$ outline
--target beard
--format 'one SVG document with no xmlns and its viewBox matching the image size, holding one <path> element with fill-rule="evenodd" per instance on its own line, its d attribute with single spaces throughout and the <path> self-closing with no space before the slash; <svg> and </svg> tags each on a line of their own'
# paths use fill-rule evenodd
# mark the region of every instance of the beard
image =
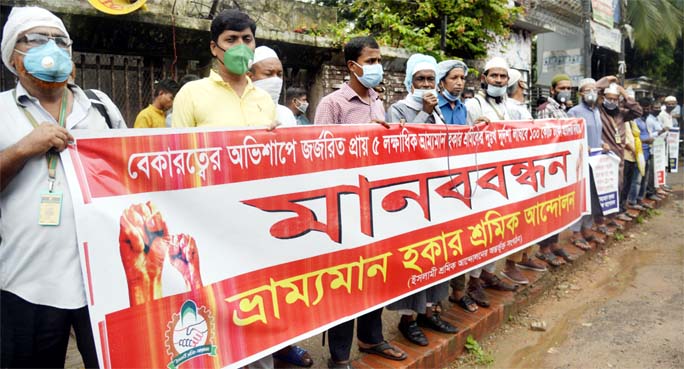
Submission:
<svg viewBox="0 0 684 369">
<path fill-rule="evenodd" d="M 21 62 L 17 63 L 15 67 L 19 76 L 23 77 L 29 80 L 32 84 L 38 88 L 47 90 L 51 90 L 61 88 L 67 85 L 68 79 L 64 81 L 60 82 L 47 82 L 39 79 L 29 73 Z"/>
</svg>

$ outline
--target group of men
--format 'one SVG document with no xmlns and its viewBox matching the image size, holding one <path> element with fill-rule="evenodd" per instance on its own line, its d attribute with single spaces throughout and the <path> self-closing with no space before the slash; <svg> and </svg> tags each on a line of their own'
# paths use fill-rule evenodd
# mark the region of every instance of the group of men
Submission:
<svg viewBox="0 0 684 369">
<path fill-rule="evenodd" d="M 2 61 L 18 78 L 16 89 L 0 93 L 3 133 L 0 137 L 0 250 L 2 302 L 2 367 L 63 367 L 70 328 L 74 327 L 78 345 L 86 367 L 98 367 L 78 255 L 73 210 L 65 175 L 57 154 L 73 139 L 69 132 L 74 129 L 126 128 L 120 112 L 104 93 L 93 100 L 68 79 L 74 68 L 71 58 L 72 41 L 61 20 L 46 10 L 33 7 L 13 8 L 4 28 L 2 39 Z M 460 60 L 437 61 L 431 56 L 416 54 L 408 58 L 405 81 L 406 97 L 392 105 L 387 112 L 375 89 L 383 80 L 382 57 L 378 43 L 371 37 L 352 38 L 343 49 L 350 80 L 320 101 L 314 115 L 314 124 L 388 123 L 421 123 L 471 125 L 496 121 L 533 119 L 525 101 L 528 87 L 518 71 L 511 69 L 503 58 L 488 59 L 483 71 L 481 90 L 468 99 L 463 98 L 468 66 Z M 157 83 L 152 104 L 138 115 L 134 127 L 203 127 L 236 126 L 273 128 L 307 123 L 307 91 L 297 88 L 286 89 L 287 106 L 278 105 L 282 88 L 283 67 L 275 51 L 265 46 L 255 47 L 256 23 L 247 15 L 234 9 L 220 12 L 212 21 L 210 48 L 215 63 L 208 77 L 189 76 L 179 83 L 167 79 Z M 582 117 L 586 120 L 589 149 L 611 150 L 621 159 L 621 183 L 625 209 L 647 206 L 643 198 L 657 199 L 668 188 L 655 188 L 646 170 L 631 164 L 642 152 L 647 166 L 652 163 L 647 150 L 653 138 L 674 125 L 662 116 L 658 103 L 645 100 L 638 103 L 611 77 L 582 80 L 579 85 L 580 104 L 566 111 L 565 101 L 571 100 L 572 83 L 566 75 L 555 76 L 548 99 L 537 111 L 538 118 Z M 512 291 L 528 281 L 518 268 L 542 271 L 573 260 L 558 244 L 558 234 L 541 242 L 536 261 L 529 249 L 509 257 L 499 279 L 492 263 L 463 275 L 387 306 L 402 314 L 398 329 L 411 342 L 424 347 L 429 342 L 422 328 L 453 334 L 459 329 L 440 317 L 440 302 L 446 298 L 469 313 L 490 305 L 485 288 Z M 350 357 L 355 324 L 359 350 L 391 360 L 406 360 L 407 352 L 383 339 L 382 307 L 328 330 L 329 368 L 352 368 Z M 592 228 L 592 221 L 601 219 L 595 189 L 592 185 L 592 214 L 572 226 L 574 244 L 588 250 L 590 241 L 603 242 Z M 312 366 L 311 356 L 299 346 L 289 346 L 275 354 L 276 358 L 302 366 Z M 57 197 L 61 203 L 57 218 L 44 215 Z M 273 367 L 270 355 L 248 367 Z"/>
</svg>

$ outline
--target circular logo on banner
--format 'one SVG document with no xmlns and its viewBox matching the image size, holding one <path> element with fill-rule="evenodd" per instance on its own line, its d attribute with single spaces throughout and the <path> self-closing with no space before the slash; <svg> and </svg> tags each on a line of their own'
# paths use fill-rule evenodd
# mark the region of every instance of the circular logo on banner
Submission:
<svg viewBox="0 0 684 369">
<path fill-rule="evenodd" d="M 115 15 L 122 15 L 130 13 L 137 10 L 145 5 L 147 0 L 88 0 L 91 5 L 100 11 L 108 14 Z"/>
</svg>

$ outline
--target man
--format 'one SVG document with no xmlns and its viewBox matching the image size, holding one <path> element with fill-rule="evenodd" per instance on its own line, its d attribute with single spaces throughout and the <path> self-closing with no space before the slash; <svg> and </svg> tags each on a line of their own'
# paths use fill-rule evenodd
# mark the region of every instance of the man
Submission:
<svg viewBox="0 0 684 369">
<path fill-rule="evenodd" d="M 521 79 L 521 73 L 515 69 L 509 69 L 509 78 L 507 92 L 508 98 L 506 101 L 507 107 L 511 115 L 511 119 L 516 120 L 532 120 L 533 118 L 525 102 L 525 98 L 528 87 L 525 81 Z"/>
<path fill-rule="evenodd" d="M 58 154 L 73 140 L 70 131 L 78 129 L 108 129 L 106 120 L 79 87 L 67 82 L 73 67 L 71 59 L 72 41 L 61 20 L 47 10 L 36 7 L 12 8 L 3 30 L 1 46 L 3 64 L 19 79 L 15 89 L 0 94 L 1 127 L 0 144 L 0 246 L 1 331 L 0 367 L 64 367 L 70 331 L 73 327 L 85 368 L 97 367 L 98 363 L 86 301 L 86 296 L 80 263 L 72 202 L 64 171 Z M 113 128 L 127 127 L 117 108 L 106 95 L 99 93 L 98 97 L 108 112 Z"/>
<path fill-rule="evenodd" d="M 465 102 L 467 113 L 467 121 L 469 125 L 494 121 L 501 121 L 510 120 L 510 115 L 505 103 L 509 69 L 508 64 L 503 58 L 494 57 L 485 64 L 482 83 L 483 90 Z M 513 285 L 498 278 L 495 274 L 496 263 L 492 262 L 470 272 L 467 291 L 469 296 L 481 307 L 489 307 L 490 303 L 484 289 L 486 287 L 507 291 L 513 291 L 517 290 L 517 285 Z"/>
<path fill-rule="evenodd" d="M 466 125 L 467 112 L 461 96 L 465 85 L 465 79 L 468 73 L 468 68 L 466 64 L 459 60 L 447 60 L 440 62 L 437 66 L 437 79 L 438 87 L 440 92 L 438 96 L 438 105 L 444 117 L 446 124 Z"/>
<path fill-rule="evenodd" d="M 166 128 L 166 113 L 172 108 L 174 98 L 179 89 L 179 86 L 177 82 L 171 79 L 165 79 L 158 82 L 155 87 L 153 102 L 146 108 L 141 111 L 137 116 L 134 124 L 134 128 Z"/>
<path fill-rule="evenodd" d="M 665 111 L 670 115 L 672 123 L 672 127 L 680 126 L 678 123 L 681 116 L 679 105 L 677 104 L 677 100 L 675 96 L 667 96 L 664 101 L 666 107 Z"/>
<path fill-rule="evenodd" d="M 571 99 L 572 85 L 570 77 L 565 74 L 557 74 L 552 78 L 550 90 L 550 95 L 544 103 L 537 107 L 537 115 L 538 119 L 561 119 L 569 117 L 565 111 L 565 102 Z M 570 263 L 575 260 L 559 245 L 559 234 L 555 234 L 539 242 L 539 251 L 536 256 L 550 265 L 556 267 L 566 262 Z M 556 257 L 561 257 L 563 262 L 559 261 Z"/>
<path fill-rule="evenodd" d="M 209 77 L 187 83 L 178 93 L 174 102 L 172 122 L 174 127 L 201 127 L 212 126 L 216 127 L 257 126 L 266 126 L 271 129 L 276 127 L 276 106 L 269 93 L 255 86 L 247 75 L 249 65 L 254 60 L 256 24 L 248 15 L 238 10 L 231 9 L 222 11 L 212 20 L 210 48 L 212 55 L 216 58 Z M 273 368 L 273 361 L 270 355 L 248 365 L 249 368 Z"/>
<path fill-rule="evenodd" d="M 306 115 L 309 105 L 307 96 L 307 92 L 303 88 L 295 87 L 291 87 L 286 90 L 286 101 L 287 107 L 291 110 L 295 117 L 297 125 L 311 125 L 311 123 L 308 119 Z"/>
<path fill-rule="evenodd" d="M 339 89 L 327 95 L 320 101 L 315 116 L 314 124 L 349 124 L 374 122 L 389 127 L 384 119 L 385 114 L 383 104 L 378 98 L 378 93 L 372 89 L 382 82 L 383 74 L 379 44 L 371 37 L 358 37 L 350 40 L 344 47 L 344 53 L 346 64 L 350 74 L 350 79 L 348 83 L 344 83 Z M 401 361 L 407 358 L 406 353 L 385 341 L 382 332 L 382 307 L 358 317 L 357 337 L 360 351 L 378 355 L 393 360 Z M 330 357 L 327 367 L 335 369 L 352 369 L 349 359 L 354 330 L 354 320 L 350 320 L 328 330 Z"/>
<path fill-rule="evenodd" d="M 665 133 L 667 130 L 663 128 L 661 122 L 658 117 L 662 111 L 661 109 L 662 105 L 658 100 L 654 100 L 650 108 L 649 114 L 646 120 L 647 128 L 653 139 Z M 655 186 L 655 178 L 653 173 L 651 172 L 647 182 L 644 183 L 645 195 L 647 199 L 655 201 L 660 201 L 663 199 Z M 653 171 L 653 155 L 651 155 L 651 171 Z"/>
<path fill-rule="evenodd" d="M 494 57 L 487 62 L 484 69 L 482 85 L 482 90 L 475 95 L 472 99 L 468 99 L 465 103 L 467 111 L 467 119 L 468 125 L 485 122 L 510 120 L 510 116 L 505 104 L 508 78 L 508 64 L 502 57 Z"/>
<path fill-rule="evenodd" d="M 465 101 L 474 97 L 475 95 L 474 90 L 470 88 L 467 88 L 463 90 L 461 98 L 462 101 Z"/>
<path fill-rule="evenodd" d="M 271 97 L 276 107 L 276 121 L 282 126 L 294 126 L 297 124 L 294 116 L 292 112 L 288 107 L 278 104 L 283 86 L 283 68 L 282 64 L 274 50 L 266 46 L 260 46 L 255 49 L 254 56 L 254 60 L 252 66 L 247 74 L 252 80 L 255 87 L 260 88 L 267 92 Z"/>
<path fill-rule="evenodd" d="M 509 69 L 509 78 L 507 92 L 508 99 L 505 101 L 512 120 L 533 120 L 532 116 L 525 103 L 525 92 L 527 89 L 527 85 L 521 78 L 521 73 L 515 69 Z M 528 255 L 526 248 L 514 254 L 508 258 L 505 263 L 505 269 L 500 273 L 505 277 L 518 284 L 528 284 L 529 280 L 517 269 L 519 268 L 542 272 L 547 270 L 545 266 L 533 260 Z"/>
<path fill-rule="evenodd" d="M 610 146 L 610 150 L 614 153 L 621 159 L 619 168 L 618 189 L 622 189 L 624 180 L 624 153 L 627 143 L 626 139 L 625 122 L 640 117 L 643 111 L 639 105 L 627 92 L 623 87 L 616 83 L 618 79 L 613 76 L 604 77 L 595 84 L 602 92 L 599 97 L 599 110 L 603 126 L 602 135 L 602 140 Z M 631 221 L 631 218 L 622 213 L 615 216 L 610 216 L 608 225 L 613 226 L 620 230 L 625 228 L 614 220 Z M 623 99 L 623 106 L 620 106 L 619 99 L 621 95 Z"/>
<path fill-rule="evenodd" d="M 593 149 L 601 149 L 605 152 L 609 151 L 610 147 L 602 141 L 602 130 L 603 123 L 597 106 L 598 102 L 598 91 L 596 85 L 596 81 L 590 78 L 586 78 L 580 81 L 578 88 L 580 96 L 580 103 L 568 111 L 568 116 L 578 118 L 582 118 L 585 120 L 588 145 L 587 149 L 588 153 Z M 592 249 L 588 242 L 594 242 L 600 245 L 605 244 L 605 240 L 593 234 L 592 229 L 594 221 L 600 221 L 602 213 L 598 198 L 593 171 L 590 166 L 589 172 L 591 209 L 591 215 L 586 215 L 570 227 L 573 232 L 571 240 L 575 246 L 585 251 Z"/>
<path fill-rule="evenodd" d="M 443 123 L 435 109 L 438 102 L 435 87 L 435 79 L 437 64 L 434 57 L 422 54 L 414 54 L 407 60 L 406 69 L 405 84 L 408 94 L 406 98 L 395 103 L 389 109 L 388 118 L 389 122 L 412 123 Z M 397 311 L 402 314 L 398 328 L 405 338 L 416 345 L 426 346 L 430 343 L 420 327 L 425 327 L 443 333 L 457 333 L 458 329 L 446 321 L 442 320 L 436 309 L 436 304 L 448 296 L 449 282 L 444 282 L 418 292 L 388 305 L 386 309 Z"/>
<path fill-rule="evenodd" d="M 237 10 L 232 9 L 223 11 L 212 20 L 210 50 L 215 60 L 209 77 L 187 83 L 178 93 L 174 100 L 173 127 L 229 126 L 262 126 L 275 127 L 276 115 L 275 104 L 269 94 L 261 89 L 257 89 L 246 74 L 254 56 L 256 24 L 248 15 Z"/>
</svg>

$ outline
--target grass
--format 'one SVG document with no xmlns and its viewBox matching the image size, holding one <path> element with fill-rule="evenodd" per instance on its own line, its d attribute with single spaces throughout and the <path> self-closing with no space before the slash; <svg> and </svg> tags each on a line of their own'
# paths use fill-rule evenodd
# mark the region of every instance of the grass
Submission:
<svg viewBox="0 0 684 369">
<path fill-rule="evenodd" d="M 465 346 L 469 353 L 474 359 L 475 363 L 479 365 L 490 365 L 494 362 L 494 358 L 491 352 L 485 351 L 473 336 L 469 335 L 466 340 Z"/>
</svg>

